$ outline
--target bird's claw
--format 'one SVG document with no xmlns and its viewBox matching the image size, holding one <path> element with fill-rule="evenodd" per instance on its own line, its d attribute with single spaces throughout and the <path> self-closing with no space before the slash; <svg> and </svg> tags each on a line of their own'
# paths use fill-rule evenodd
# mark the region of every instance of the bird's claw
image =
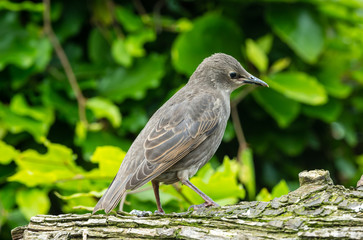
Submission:
<svg viewBox="0 0 363 240">
<path fill-rule="evenodd" d="M 208 207 L 214 206 L 219 207 L 219 205 L 217 203 L 213 202 L 204 202 L 204 203 L 197 205 L 191 205 L 188 209 L 189 212 L 191 209 L 196 210 Z"/>
<path fill-rule="evenodd" d="M 165 214 L 164 210 L 158 211 L 160 210 L 155 210 L 154 213 L 154 215 L 165 215 Z"/>
</svg>

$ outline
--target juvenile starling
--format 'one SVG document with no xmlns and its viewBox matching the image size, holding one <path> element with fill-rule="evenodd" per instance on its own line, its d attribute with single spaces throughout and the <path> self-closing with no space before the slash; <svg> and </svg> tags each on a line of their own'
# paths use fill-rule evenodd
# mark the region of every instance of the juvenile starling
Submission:
<svg viewBox="0 0 363 240">
<path fill-rule="evenodd" d="M 160 204 L 159 189 L 159 183 L 171 184 L 179 181 L 196 192 L 206 201 L 202 204 L 191 206 L 195 209 L 210 206 L 219 206 L 213 200 L 192 184 L 189 180 L 202 166 L 206 164 L 215 153 L 221 142 L 230 113 L 230 95 L 233 90 L 245 84 L 255 84 L 268 87 L 266 83 L 248 73 L 234 57 L 221 53 L 217 53 L 205 59 L 197 68 L 190 78 L 187 84 L 174 95 L 161 107 L 154 114 L 132 144 L 125 157 L 116 176 L 105 193 L 94 208 L 93 213 L 104 208 L 106 214 L 116 207 L 126 190 L 133 190 L 151 181 L 153 188 L 159 213 L 165 213 Z"/>
</svg>

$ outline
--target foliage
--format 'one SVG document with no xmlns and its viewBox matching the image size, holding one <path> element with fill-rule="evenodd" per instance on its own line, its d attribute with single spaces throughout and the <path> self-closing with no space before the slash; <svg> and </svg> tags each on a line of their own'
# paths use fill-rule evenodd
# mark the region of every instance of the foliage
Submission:
<svg viewBox="0 0 363 240">
<path fill-rule="evenodd" d="M 51 21 L 53 29 L 70 63 L 86 102 L 82 105 L 70 85 L 61 62 L 44 28 L 43 19 L 44 4 L 39 2 L 5 0 L 0 2 L 0 172 L 0 239 L 9 238 L 9 230 L 24 223 L 35 214 L 87 211 L 93 207 L 114 176 L 129 146 L 153 113 L 184 84 L 202 59 L 216 52 L 223 52 L 233 55 L 252 73 L 267 82 L 271 88 L 256 88 L 237 105 L 248 148 L 241 152 L 233 125 L 229 121 L 223 142 L 215 157 L 190 180 L 221 204 L 232 204 L 246 197 L 253 199 L 266 200 L 279 196 L 297 187 L 297 173 L 306 169 L 320 168 L 329 169 L 337 184 L 354 185 L 362 173 L 362 133 L 363 101 L 362 97 L 363 73 L 362 59 L 363 33 L 362 2 L 357 0 L 323 1 L 288 1 L 284 0 L 262 1 L 100 1 L 51 1 Z M 189 205 L 200 203 L 201 199 L 184 186 L 161 186 L 163 204 L 167 212 L 186 210 Z M 146 185 L 141 192 L 128 195 L 123 209 L 155 210 L 155 201 L 150 186 Z M 232 102 L 249 92 L 249 87 L 243 87 L 232 94 Z M 83 105 L 87 121 L 79 118 Z"/>
</svg>

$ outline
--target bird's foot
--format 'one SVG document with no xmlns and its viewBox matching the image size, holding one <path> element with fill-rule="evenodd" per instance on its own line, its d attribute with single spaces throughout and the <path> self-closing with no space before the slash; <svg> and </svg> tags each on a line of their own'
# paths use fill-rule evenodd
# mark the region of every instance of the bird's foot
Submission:
<svg viewBox="0 0 363 240">
<path fill-rule="evenodd" d="M 219 207 L 219 205 L 213 201 L 209 202 L 205 202 L 201 204 L 197 205 L 192 205 L 188 208 L 188 212 L 191 209 L 196 210 L 208 207 L 213 206 Z"/>
<path fill-rule="evenodd" d="M 131 211 L 130 214 L 132 215 L 136 215 L 138 217 L 146 217 L 152 215 L 152 212 L 151 211 L 147 211 L 135 210 L 135 209 Z"/>
<path fill-rule="evenodd" d="M 155 210 L 154 215 L 165 215 L 165 213 L 163 209 L 159 210 Z"/>
</svg>

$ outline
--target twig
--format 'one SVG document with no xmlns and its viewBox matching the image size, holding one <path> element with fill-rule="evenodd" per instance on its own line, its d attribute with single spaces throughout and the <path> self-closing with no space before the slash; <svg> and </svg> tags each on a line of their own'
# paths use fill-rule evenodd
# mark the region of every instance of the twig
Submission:
<svg viewBox="0 0 363 240">
<path fill-rule="evenodd" d="M 238 113 L 237 106 L 235 105 L 233 106 L 231 106 L 231 114 L 232 120 L 239 145 L 239 153 L 246 149 L 247 147 L 247 143 L 245 138 L 240 120 Z"/>
<path fill-rule="evenodd" d="M 139 0 L 133 0 L 133 3 L 138 13 L 138 14 L 142 16 L 147 14 L 145 9 L 141 1 Z"/>
<path fill-rule="evenodd" d="M 112 20 L 112 24 L 116 34 L 118 38 L 125 39 L 125 35 L 122 31 L 120 27 L 119 27 L 115 17 L 115 13 L 114 8 L 115 10 L 115 5 L 113 1 L 112 0 L 108 0 L 106 3 L 108 10 L 111 14 Z"/>
<path fill-rule="evenodd" d="M 164 0 L 158 0 L 154 6 L 153 14 L 155 23 L 155 28 L 156 32 L 161 32 L 162 28 L 161 18 L 160 13 L 161 9 L 165 3 Z"/>
<path fill-rule="evenodd" d="M 251 86 L 244 88 L 241 92 L 231 103 L 231 116 L 235 131 L 239 145 L 238 156 L 239 156 L 241 152 L 245 150 L 248 146 L 246 140 L 240 120 L 237 107 L 238 103 L 239 103 L 256 87 L 252 86 Z"/>
<path fill-rule="evenodd" d="M 43 16 L 44 26 L 44 32 L 48 37 L 54 48 L 57 55 L 66 74 L 68 80 L 75 95 L 77 100 L 78 106 L 79 120 L 87 126 L 88 124 L 86 116 L 86 111 L 85 107 L 86 103 L 86 100 L 81 91 L 76 78 L 69 61 L 60 43 L 53 30 L 51 25 L 50 12 L 50 0 L 43 0 L 44 8 Z"/>
</svg>

